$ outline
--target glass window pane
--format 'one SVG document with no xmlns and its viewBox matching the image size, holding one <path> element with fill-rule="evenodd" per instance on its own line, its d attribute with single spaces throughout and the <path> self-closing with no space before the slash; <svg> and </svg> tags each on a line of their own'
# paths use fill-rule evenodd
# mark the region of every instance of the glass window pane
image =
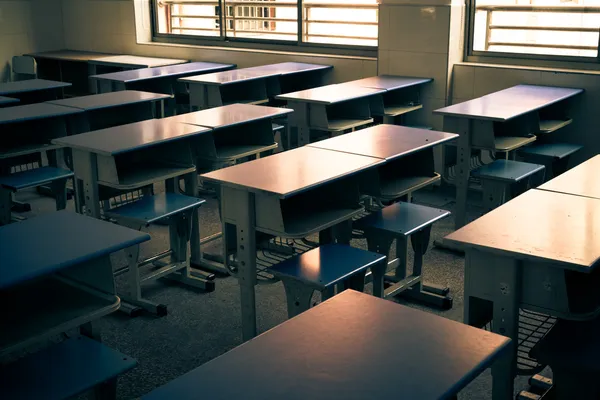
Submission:
<svg viewBox="0 0 600 400">
<path fill-rule="evenodd" d="M 476 6 L 474 24 L 473 50 L 479 51 L 526 54 L 555 55 L 582 57 L 597 57 L 600 25 L 600 0 L 527 0 L 476 0 Z"/>
<path fill-rule="evenodd" d="M 275 40 L 298 41 L 298 25 L 297 21 L 298 13 L 298 5 L 297 1 L 285 0 L 224 0 L 225 4 L 232 7 L 234 11 L 227 16 L 227 30 L 224 36 L 232 38 L 250 38 L 260 40 Z"/>
<path fill-rule="evenodd" d="M 377 46 L 378 40 L 378 5 L 376 0 L 305 0 L 303 14 L 304 18 L 303 25 L 304 29 L 302 38 L 303 42 L 351 45 L 368 46 Z"/>
<path fill-rule="evenodd" d="M 185 35 L 206 36 L 220 36 L 220 30 L 218 0 L 187 0 L 165 1 L 155 0 L 155 8 L 157 15 L 157 27 L 158 33 Z"/>
</svg>

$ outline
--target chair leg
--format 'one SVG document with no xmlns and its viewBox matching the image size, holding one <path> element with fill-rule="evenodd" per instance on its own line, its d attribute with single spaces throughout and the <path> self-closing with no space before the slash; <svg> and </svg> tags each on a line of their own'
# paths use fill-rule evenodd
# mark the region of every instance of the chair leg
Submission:
<svg viewBox="0 0 600 400">
<path fill-rule="evenodd" d="M 488 212 L 494 209 L 503 204 L 505 200 L 506 184 L 488 179 L 482 180 L 483 196 L 483 201 L 484 209 Z"/>
<path fill-rule="evenodd" d="M 431 226 L 411 235 L 411 243 L 414 253 L 414 258 L 412 276 L 417 279 L 410 289 L 400 293 L 401 295 L 408 298 L 444 309 L 450 309 L 452 306 L 452 298 L 447 295 L 450 289 L 442 287 L 424 284 L 422 275 L 423 257 L 427 250 L 430 240 Z"/>
<path fill-rule="evenodd" d="M 355 290 L 360 292 L 364 292 L 365 280 L 366 271 L 362 271 L 350 277 L 344 281 L 344 285 L 345 289 L 350 289 Z"/>
<path fill-rule="evenodd" d="M 310 304 L 314 290 L 299 282 L 287 279 L 282 282 L 283 283 L 286 295 L 288 312 L 288 318 L 291 318 L 309 309 L 310 308 Z"/>
<path fill-rule="evenodd" d="M 12 191 L 0 187 L 0 226 L 9 224 L 11 222 L 12 196 Z"/>
<path fill-rule="evenodd" d="M 62 210 L 66 208 L 67 198 L 67 189 L 66 187 L 67 179 L 62 179 L 51 182 L 51 189 L 55 199 L 56 210 Z"/>
<path fill-rule="evenodd" d="M 215 283 L 213 279 L 205 279 L 208 277 L 200 271 L 194 271 L 191 269 L 187 251 L 192 229 L 193 213 L 197 212 L 196 207 L 175 217 L 173 217 L 169 226 L 170 247 L 173 252 L 172 260 L 174 263 L 181 264 L 183 267 L 163 277 L 164 278 L 206 291 L 214 291 L 215 287 Z"/>
<path fill-rule="evenodd" d="M 373 294 L 377 297 L 383 297 L 384 293 L 384 277 L 388 268 L 388 259 L 393 239 L 370 232 L 366 231 L 365 234 L 367 242 L 367 246 L 369 251 L 387 256 L 384 262 L 380 267 L 379 265 L 372 268 L 373 284 Z M 403 265 L 406 265 L 405 261 Z"/>
<path fill-rule="evenodd" d="M 387 256 L 383 261 L 371 267 L 372 274 L 373 278 L 373 294 L 375 297 L 384 298 L 384 278 L 387 268 Z"/>
</svg>

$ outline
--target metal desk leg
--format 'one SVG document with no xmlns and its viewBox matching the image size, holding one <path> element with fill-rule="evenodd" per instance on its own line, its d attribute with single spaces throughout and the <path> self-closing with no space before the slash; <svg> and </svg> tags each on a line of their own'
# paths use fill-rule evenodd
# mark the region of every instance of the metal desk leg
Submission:
<svg viewBox="0 0 600 400">
<path fill-rule="evenodd" d="M 455 228 L 458 229 L 465 225 L 466 221 L 466 209 L 470 171 L 471 139 L 470 121 L 465 119 L 461 119 L 458 125 L 458 132 L 459 136 L 457 145 L 457 158 L 456 189 L 456 203 Z"/>
<path fill-rule="evenodd" d="M 85 206 L 85 211 L 86 215 L 96 218 L 99 218 L 101 214 L 100 211 L 99 188 L 97 178 L 97 169 L 96 154 L 73 149 L 73 159 L 74 171 L 77 178 L 83 181 L 83 191 Z"/>
<path fill-rule="evenodd" d="M 296 122 L 296 126 L 295 126 L 297 134 L 296 147 L 301 147 L 310 143 L 310 126 L 309 121 L 310 117 L 309 112 L 309 105 L 305 103 L 297 103 L 294 107 L 294 112 L 295 114 L 294 119 Z"/>
<path fill-rule="evenodd" d="M 492 377 L 493 381 L 492 386 L 492 400 L 509 400 L 513 398 L 514 384 L 514 377 L 511 373 L 511 365 L 517 342 L 512 342 L 503 354 L 495 362 L 492 367 Z"/>
<path fill-rule="evenodd" d="M 200 231 L 198 209 L 192 215 L 192 226 L 190 236 L 190 254 L 191 262 L 194 263 L 199 262 L 201 258 Z M 197 173 L 195 172 L 189 173 L 184 176 L 185 194 L 192 197 L 198 197 L 198 186 Z"/>
<path fill-rule="evenodd" d="M 236 254 L 238 274 L 237 276 L 240 287 L 241 297 L 240 296 L 241 305 L 243 340 L 246 341 L 255 337 L 257 333 L 255 292 L 256 276 L 256 243 L 254 194 L 246 191 L 223 187 L 221 187 L 221 199 L 227 199 L 227 206 L 223 208 L 223 221 L 235 221 L 236 243 Z M 226 232 L 225 225 L 222 232 Z"/>
<path fill-rule="evenodd" d="M 188 88 L 190 101 L 190 111 L 195 111 L 202 110 L 207 108 L 207 101 L 206 86 L 201 84 L 188 84 Z"/>
<path fill-rule="evenodd" d="M 517 369 L 518 328 L 519 310 L 522 280 L 520 263 L 516 260 L 510 258 L 497 256 L 474 250 L 469 250 L 466 254 L 465 264 L 464 311 L 464 322 L 469 325 L 481 327 L 491 319 L 493 332 L 511 338 L 512 346 L 506 354 L 492 366 L 492 373 L 494 380 L 493 399 L 508 399 L 512 398 L 514 387 L 514 379 Z"/>
</svg>

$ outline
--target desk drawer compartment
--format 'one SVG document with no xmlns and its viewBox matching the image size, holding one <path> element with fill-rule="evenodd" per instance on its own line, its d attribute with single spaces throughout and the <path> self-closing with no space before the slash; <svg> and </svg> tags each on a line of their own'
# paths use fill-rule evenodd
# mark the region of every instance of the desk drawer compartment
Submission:
<svg viewBox="0 0 600 400">
<path fill-rule="evenodd" d="M 300 194 L 283 199 L 268 195 L 256 195 L 255 201 L 257 230 L 277 236 L 292 238 L 302 238 L 325 229 L 336 224 L 349 219 L 363 209 L 359 202 L 358 182 L 355 177 L 349 177 L 322 187 L 318 187 Z"/>
<path fill-rule="evenodd" d="M 97 155 L 98 179 L 100 184 L 119 189 L 128 190 L 137 188 L 190 172 L 195 170 L 189 145 L 186 141 L 179 141 L 171 143 L 148 148 L 134 152 L 115 155 L 114 157 L 101 155 Z"/>
</svg>

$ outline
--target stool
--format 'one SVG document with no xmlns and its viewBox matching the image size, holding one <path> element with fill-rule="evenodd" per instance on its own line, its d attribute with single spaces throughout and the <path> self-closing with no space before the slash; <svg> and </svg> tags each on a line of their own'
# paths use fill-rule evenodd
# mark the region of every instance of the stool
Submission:
<svg viewBox="0 0 600 400">
<path fill-rule="evenodd" d="M 530 188 L 535 187 L 543 183 L 544 177 L 545 167 L 541 165 L 511 160 L 496 160 L 471 172 L 473 176 L 481 180 L 483 191 L 483 200 L 484 206 L 488 211 L 497 207 L 524 192 Z"/>
<path fill-rule="evenodd" d="M 600 366 L 598 362 L 598 354 L 600 354 L 600 317 L 590 321 L 572 321 L 559 319 L 555 325 L 530 351 L 530 355 L 541 363 L 551 367 L 553 374 L 553 388 L 554 398 L 558 400 L 567 399 L 600 399 L 600 383 L 597 378 L 600 374 Z"/>
<path fill-rule="evenodd" d="M 282 280 L 286 293 L 288 312 L 288 317 L 291 318 L 309 309 L 312 296 L 315 290 L 321 292 L 323 301 L 335 295 L 336 284 L 344 284 L 344 288 L 350 288 L 363 292 L 366 272 L 370 268 L 375 280 L 380 280 L 383 287 L 383 277 L 387 263 L 386 256 L 341 244 L 326 244 L 308 251 L 302 254 L 295 256 L 267 269 L 267 271 Z M 380 297 L 382 293 L 373 294 Z"/>
<path fill-rule="evenodd" d="M 538 143 L 524 147 L 517 153 L 527 162 L 543 164 L 546 168 L 546 171 L 551 171 L 552 177 L 546 172 L 546 180 L 564 173 L 567 169 L 570 156 L 583 148 L 583 146 L 574 144 L 564 143 Z"/>
<path fill-rule="evenodd" d="M 142 261 L 138 261 L 139 253 L 139 245 L 133 246 L 125 250 L 128 258 L 128 266 L 115 271 L 115 276 L 128 272 L 128 293 L 120 295 L 127 304 L 122 304 L 121 309 L 131 315 L 136 315 L 141 308 L 158 315 L 166 315 L 167 311 L 166 305 L 154 303 L 142 297 L 141 292 L 141 283 L 161 278 L 165 278 L 208 291 L 214 291 L 214 274 L 207 275 L 191 270 L 187 254 L 187 249 L 191 233 L 192 215 L 206 200 L 174 193 L 162 193 L 155 195 L 144 196 L 139 200 L 105 211 L 105 216 L 114 220 L 119 224 L 138 230 L 168 218 L 169 225 L 170 249 Z M 141 278 L 139 268 L 150 265 L 156 268 Z M 159 260 L 170 256 L 170 263 L 164 263 Z"/>
<path fill-rule="evenodd" d="M 423 257 L 427 250 L 430 238 L 431 226 L 437 221 L 450 215 L 450 211 L 404 202 L 398 202 L 371 214 L 354 222 L 354 228 L 364 231 L 369 250 L 384 255 L 389 255 L 392 243 L 396 239 L 396 251 L 397 259 L 390 262 L 386 269 L 395 269 L 394 275 L 385 274 L 384 280 L 391 284 L 383 293 L 386 298 L 400 294 L 411 299 L 431 304 L 444 309 L 452 308 L 452 298 L 448 296 L 449 289 L 423 284 L 422 273 Z M 411 275 L 407 276 L 407 250 L 409 237 L 414 251 L 413 271 Z"/>
<path fill-rule="evenodd" d="M 61 210 L 65 208 L 67 199 L 66 184 L 67 180 L 73 177 L 73 172 L 68 170 L 47 166 L 1 176 L 0 177 L 0 225 L 4 225 L 10 223 L 11 219 L 11 210 L 12 194 L 20 190 L 50 184 L 55 198 L 56 206 L 56 210 Z"/>
<path fill-rule="evenodd" d="M 98 341 L 82 336 L 77 336 L 46 348 L 0 368 L 0 392 L 4 400 L 31 399 L 60 400 L 74 397 L 93 388 L 97 399 L 116 399 L 116 381 L 118 376 L 131 369 L 137 365 L 137 361 L 109 348 Z"/>
</svg>

